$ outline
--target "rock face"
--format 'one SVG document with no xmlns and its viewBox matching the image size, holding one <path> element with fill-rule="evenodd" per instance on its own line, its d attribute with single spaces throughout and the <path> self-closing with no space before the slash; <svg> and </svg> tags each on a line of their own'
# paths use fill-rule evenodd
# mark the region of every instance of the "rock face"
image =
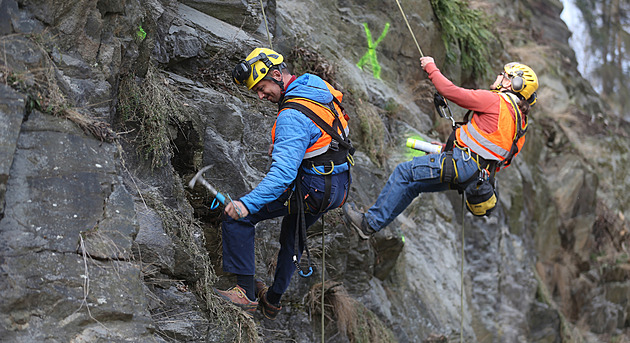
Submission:
<svg viewBox="0 0 630 343">
<path fill-rule="evenodd" d="M 490 46 L 494 69 L 511 60 L 521 60 L 535 69 L 540 79 L 539 102 L 533 111 L 526 145 L 512 166 L 499 173 L 500 206 L 490 218 L 463 217 L 461 199 L 457 193 L 421 194 L 397 220 L 366 243 L 345 226 L 340 209 L 331 212 L 309 230 L 308 243 L 317 272 L 310 278 L 295 277 L 283 299 L 283 310 L 273 323 L 258 314 L 252 319 L 213 296 L 212 288 L 232 287 L 234 278 L 221 272 L 221 208 L 211 210 L 209 193 L 200 187 L 190 189 L 184 185 L 203 166 L 212 165 L 204 176 L 223 193 L 235 197 L 254 188 L 265 175 L 270 161 L 266 154 L 276 109 L 231 83 L 230 69 L 255 47 L 269 45 L 259 1 L 55 1 L 1 0 L 0 5 L 0 319 L 0 337 L 7 342 L 63 341 L 68 342 L 171 342 L 282 341 L 311 342 L 321 340 L 321 271 L 328 282 L 325 294 L 328 310 L 324 331 L 327 342 L 456 342 L 462 336 L 466 342 L 623 342 L 630 339 L 630 264 L 628 246 L 629 123 L 606 115 L 606 106 L 579 73 L 567 40 L 570 34 L 559 18 L 561 3 L 530 0 L 514 4 L 499 0 L 474 2 L 481 11 L 502 16 L 513 30 L 497 32 L 504 50 Z M 433 90 L 417 60 L 419 54 L 395 3 L 378 1 L 263 1 L 274 48 L 283 54 L 295 72 L 319 72 L 343 92 L 356 151 L 350 199 L 365 209 L 371 205 L 396 165 L 412 157 L 403 145 L 409 135 L 444 141 L 451 125 L 433 112 Z M 421 47 L 456 84 L 482 87 L 488 80 L 473 80 L 458 62 L 447 64 L 442 29 L 428 1 L 402 3 Z M 277 251 L 280 218 L 257 225 L 257 276 L 271 283 Z M 358 68 L 356 64 L 368 50 L 364 22 L 375 40 L 387 26 L 389 30 L 374 51 L 381 69 L 380 78 L 374 76 L 375 65 Z"/>
<path fill-rule="evenodd" d="M 1 111 L 2 118 L 1 122 L 3 135 L 0 137 L 1 141 L 2 153 L 1 171 L 0 178 L 0 203 L 4 204 L 7 184 L 10 170 L 13 160 L 20 131 L 19 127 L 25 115 L 25 97 L 21 94 L 14 91 L 6 85 L 0 85 L 1 89 L 1 94 L 3 95 L 1 104 L 2 112 Z M 4 206 L 2 206 L 0 215 L 4 216 Z"/>
</svg>

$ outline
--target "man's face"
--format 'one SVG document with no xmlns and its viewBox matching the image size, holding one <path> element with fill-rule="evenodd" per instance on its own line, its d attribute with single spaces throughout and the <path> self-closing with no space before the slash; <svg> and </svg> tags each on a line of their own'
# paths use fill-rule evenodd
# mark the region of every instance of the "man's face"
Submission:
<svg viewBox="0 0 630 343">
<path fill-rule="evenodd" d="M 267 79 L 263 79 L 256 84 L 252 89 L 258 96 L 261 100 L 265 99 L 273 103 L 279 103 L 281 96 L 281 92 L 280 88 L 276 83 L 272 81 Z"/>
<path fill-rule="evenodd" d="M 508 88 L 511 84 L 509 77 L 506 76 L 504 72 L 500 73 L 499 73 L 495 81 L 491 86 L 491 89 L 495 89 Z"/>
<path fill-rule="evenodd" d="M 261 100 L 265 99 L 273 103 L 278 103 L 282 96 L 282 91 L 279 85 L 271 80 L 267 79 L 263 79 L 256 84 L 252 89 L 258 96 Z M 278 81 L 282 81 L 282 74 L 277 70 L 272 70 L 269 75 Z"/>
</svg>

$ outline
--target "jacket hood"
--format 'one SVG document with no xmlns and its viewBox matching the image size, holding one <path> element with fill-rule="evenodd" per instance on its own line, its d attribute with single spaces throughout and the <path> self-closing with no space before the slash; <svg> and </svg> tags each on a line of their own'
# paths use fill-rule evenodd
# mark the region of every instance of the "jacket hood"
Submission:
<svg viewBox="0 0 630 343">
<path fill-rule="evenodd" d="M 295 97 L 302 97 L 322 103 L 327 103 L 331 102 L 333 97 L 324 81 L 318 76 L 307 73 L 294 80 L 289 86 L 284 96 Z"/>
</svg>

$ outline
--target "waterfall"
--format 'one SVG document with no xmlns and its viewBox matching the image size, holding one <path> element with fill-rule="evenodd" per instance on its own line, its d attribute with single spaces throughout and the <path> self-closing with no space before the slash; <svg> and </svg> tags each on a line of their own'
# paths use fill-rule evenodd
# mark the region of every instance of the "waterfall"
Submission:
<svg viewBox="0 0 630 343">
<path fill-rule="evenodd" d="M 600 82 L 597 78 L 593 77 L 593 73 L 597 65 L 599 58 L 595 52 L 591 51 L 590 47 L 592 40 L 583 16 L 581 11 L 576 5 L 574 0 L 561 0 L 564 8 L 561 14 L 561 18 L 572 33 L 572 35 L 569 40 L 569 44 L 574 50 L 578 64 L 578 70 L 584 78 L 588 80 L 593 86 L 598 93 L 602 91 Z"/>
</svg>

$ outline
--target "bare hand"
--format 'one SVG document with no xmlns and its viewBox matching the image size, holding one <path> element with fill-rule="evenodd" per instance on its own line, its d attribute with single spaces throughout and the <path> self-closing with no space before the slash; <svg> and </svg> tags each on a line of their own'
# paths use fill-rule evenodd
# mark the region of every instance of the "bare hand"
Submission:
<svg viewBox="0 0 630 343">
<path fill-rule="evenodd" d="M 236 220 L 247 216 L 249 213 L 247 209 L 242 202 L 238 201 L 232 201 L 226 205 L 224 212 L 232 218 Z M 239 214 L 240 211 L 240 216 Z"/>
<path fill-rule="evenodd" d="M 271 158 L 273 150 L 273 146 L 274 146 L 272 142 L 269 146 L 268 151 L 268 156 L 270 156 Z"/>
<path fill-rule="evenodd" d="M 420 58 L 421 65 L 424 70 L 426 71 L 426 66 L 431 63 L 435 63 L 433 57 L 427 56 L 423 56 L 425 57 Z"/>
</svg>

